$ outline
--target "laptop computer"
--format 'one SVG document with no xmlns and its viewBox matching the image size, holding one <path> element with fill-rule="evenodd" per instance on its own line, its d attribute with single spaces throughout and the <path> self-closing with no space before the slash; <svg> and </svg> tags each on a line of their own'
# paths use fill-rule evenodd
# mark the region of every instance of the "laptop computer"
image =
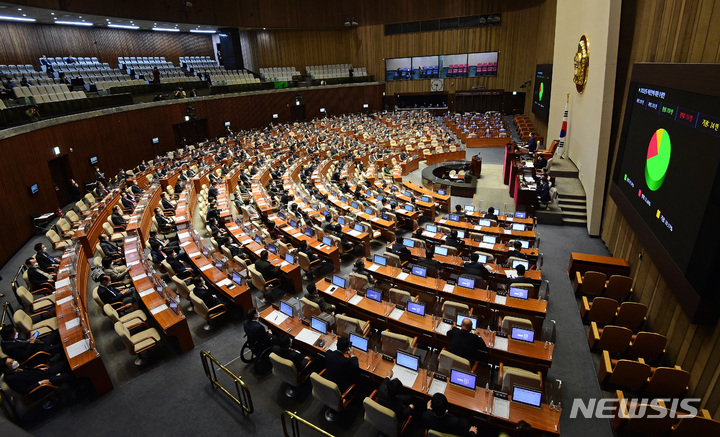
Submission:
<svg viewBox="0 0 720 437">
<path fill-rule="evenodd" d="M 358 208 L 358 203 L 356 202 L 352 202 L 351 206 L 356 209 Z"/>
<path fill-rule="evenodd" d="M 412 240 L 407 238 L 404 238 L 403 241 L 403 245 L 410 248 L 414 248 L 415 246 L 415 241 Z"/>
<path fill-rule="evenodd" d="M 438 194 L 441 195 L 445 195 L 446 193 L 446 191 L 444 190 L 438 190 Z"/>
<path fill-rule="evenodd" d="M 456 214 L 450 214 L 449 213 L 448 218 L 449 221 L 458 222 L 460 221 L 460 216 Z"/>
<path fill-rule="evenodd" d="M 519 386 L 513 386 L 512 401 L 522 404 L 538 408 L 541 408 L 542 398 L 542 392 L 537 390 L 527 388 Z"/>
<path fill-rule="evenodd" d="M 368 352 L 368 339 L 354 334 L 350 334 L 349 337 L 350 342 L 351 346 L 356 348 L 364 352 Z"/>
<path fill-rule="evenodd" d="M 278 213 L 278 217 L 283 220 L 284 220 L 286 216 L 285 215 L 282 211 L 279 211 Z"/>
<path fill-rule="evenodd" d="M 405 191 L 405 196 L 410 197 L 412 197 L 412 193 L 409 191 Z"/>
<path fill-rule="evenodd" d="M 382 266 L 386 266 L 387 264 L 387 258 L 386 258 L 383 256 L 378 255 L 374 255 L 373 260 L 374 263 Z"/>
<path fill-rule="evenodd" d="M 464 388 L 475 391 L 476 385 L 476 375 L 456 369 L 451 369 L 450 376 L 450 383 L 458 386 Z"/>
<path fill-rule="evenodd" d="M 478 254 L 478 262 L 483 264 L 487 263 L 487 256 L 485 255 Z"/>
<path fill-rule="evenodd" d="M 464 319 L 470 319 L 472 323 L 472 328 L 474 331 L 477 327 L 477 317 L 473 316 L 460 314 L 456 314 L 456 325 L 460 327 Z"/>
<path fill-rule="evenodd" d="M 373 210 L 369 207 L 368 206 L 365 210 L 365 213 L 369 215 L 372 215 L 373 214 Z"/>
<path fill-rule="evenodd" d="M 515 212 L 514 217 L 517 218 L 525 219 L 527 216 L 525 212 Z"/>
<path fill-rule="evenodd" d="M 257 244 L 262 245 L 262 239 L 260 235 L 256 235 L 255 237 L 255 241 Z"/>
<path fill-rule="evenodd" d="M 475 209 L 473 205 L 465 205 L 464 207 L 464 211 L 467 213 L 472 213 L 476 210 Z"/>
<path fill-rule="evenodd" d="M 410 212 L 414 211 L 414 209 L 413 205 L 409 204 L 405 204 L 404 208 L 406 208 L 404 209 Z"/>
<path fill-rule="evenodd" d="M 239 273 L 235 272 L 233 272 L 232 277 L 232 281 L 238 285 L 242 285 L 242 277 Z"/>
<path fill-rule="evenodd" d="M 364 228 L 363 226 L 359 224 L 355 224 L 354 226 L 354 230 L 358 232 L 364 232 Z"/>
<path fill-rule="evenodd" d="M 510 297 L 527 300 L 529 294 L 529 290 L 523 288 L 515 287 L 511 286 L 508 293 L 509 297 Z"/>
<path fill-rule="evenodd" d="M 404 368 L 414 372 L 417 372 L 419 368 L 419 360 L 420 362 L 419 356 L 414 355 L 403 352 L 399 350 L 397 352 L 396 363 Z"/>
<path fill-rule="evenodd" d="M 333 275 L 332 279 L 332 283 L 333 285 L 326 290 L 331 293 L 338 289 L 339 288 L 345 288 L 345 279 L 339 276 L 335 275 Z"/>
<path fill-rule="evenodd" d="M 435 246 L 435 253 L 436 255 L 447 256 L 448 254 L 448 248 L 444 247 L 437 246 L 436 248 Z"/>
<path fill-rule="evenodd" d="M 426 224 L 426 231 L 432 233 L 437 233 L 437 227 L 436 225 L 432 225 L 428 224 L 427 226 Z"/>
<path fill-rule="evenodd" d="M 297 228 L 297 222 L 295 220 L 291 219 L 290 222 L 290 226 L 293 228 Z"/>
<path fill-rule="evenodd" d="M 311 317 L 311 328 L 321 333 L 322 334 L 326 334 L 327 332 L 327 325 L 324 321 L 319 319 L 315 317 Z"/>
<path fill-rule="evenodd" d="M 464 239 L 465 237 L 465 231 L 463 230 L 458 230 L 457 233 L 457 237 L 460 239 Z"/>
<path fill-rule="evenodd" d="M 322 240 L 322 243 L 328 246 L 332 246 L 332 241 L 330 237 L 324 236 Z"/>
<path fill-rule="evenodd" d="M 293 317 L 293 307 L 284 302 L 280 302 L 280 312 L 281 312 L 289 317 Z"/>
<path fill-rule="evenodd" d="M 528 249 L 530 247 L 530 243 L 529 241 L 521 240 L 515 240 L 520 242 L 522 248 L 524 249 Z"/>
<path fill-rule="evenodd" d="M 427 269 L 423 267 L 419 266 L 413 266 L 412 270 L 412 274 L 423 278 L 426 278 L 427 274 Z"/>
<path fill-rule="evenodd" d="M 342 217 L 338 217 L 338 220 L 337 218 L 338 223 L 339 223 L 344 226 L 346 222 L 344 218 Z"/>
<path fill-rule="evenodd" d="M 486 219 L 483 219 L 479 220 L 479 225 L 483 227 L 491 227 L 492 225 L 491 221 Z"/>
<path fill-rule="evenodd" d="M 484 235 L 482 241 L 483 243 L 492 244 L 496 244 L 497 238 L 496 236 Z"/>
<path fill-rule="evenodd" d="M 294 264 L 295 263 L 295 259 L 293 255 L 289 253 L 286 253 L 284 258 L 286 262 L 290 264 Z"/>
<path fill-rule="evenodd" d="M 462 277 L 462 276 L 458 278 L 458 286 L 469 289 L 474 289 L 475 287 L 475 280 L 470 278 Z"/>
<path fill-rule="evenodd" d="M 390 217 L 389 214 L 385 213 L 382 213 L 381 217 L 383 220 L 390 221 Z"/>
<path fill-rule="evenodd" d="M 407 311 L 410 313 L 420 316 L 424 316 L 425 314 L 425 304 L 421 303 L 413 302 L 408 302 L 407 307 Z"/>
<path fill-rule="evenodd" d="M 513 260 L 512 265 L 512 269 L 516 269 L 518 265 L 522 265 L 525 267 L 526 271 L 529 269 L 529 265 L 528 261 L 524 260 Z"/>
<path fill-rule="evenodd" d="M 313 229 L 308 227 L 309 228 L 305 228 L 304 232 L 306 236 L 311 237 L 313 237 L 314 233 L 314 231 Z"/>
<path fill-rule="evenodd" d="M 369 287 L 366 291 L 366 297 L 371 300 L 378 302 L 381 302 L 382 298 L 382 296 L 381 292 L 370 288 Z"/>
<path fill-rule="evenodd" d="M 422 196 L 421 199 L 421 201 L 428 203 L 432 202 L 431 201 L 430 197 L 426 196 Z"/>
<path fill-rule="evenodd" d="M 512 226 L 512 230 L 517 231 L 525 231 L 526 229 L 524 224 L 520 223 L 514 223 Z"/>
<path fill-rule="evenodd" d="M 530 343 L 534 343 L 534 331 L 514 326 L 513 325 L 511 333 L 511 338 L 515 340 L 522 341 Z"/>
<path fill-rule="evenodd" d="M 270 253 L 275 254 L 277 254 L 277 250 L 276 246 L 272 244 L 268 244 L 267 250 L 268 249 Z"/>
</svg>

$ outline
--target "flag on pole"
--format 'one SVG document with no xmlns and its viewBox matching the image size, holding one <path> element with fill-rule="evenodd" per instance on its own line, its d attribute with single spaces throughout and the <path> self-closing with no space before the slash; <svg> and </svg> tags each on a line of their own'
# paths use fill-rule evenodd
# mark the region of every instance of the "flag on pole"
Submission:
<svg viewBox="0 0 720 437">
<path fill-rule="evenodd" d="M 562 159 L 564 158 L 563 153 L 564 155 L 564 146 L 567 129 L 568 111 L 569 98 L 570 94 L 568 92 L 567 96 L 561 128 L 559 141 L 558 148 L 558 153 Z"/>
</svg>

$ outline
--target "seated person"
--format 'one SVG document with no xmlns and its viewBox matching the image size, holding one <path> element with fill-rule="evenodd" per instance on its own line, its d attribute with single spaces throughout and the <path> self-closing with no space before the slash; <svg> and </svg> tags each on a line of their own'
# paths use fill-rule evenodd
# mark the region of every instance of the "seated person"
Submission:
<svg viewBox="0 0 720 437">
<path fill-rule="evenodd" d="M 115 259 L 120 259 L 124 257 L 123 249 L 114 243 L 108 240 L 106 234 L 100 234 L 98 237 L 100 247 L 103 253 L 107 257 L 111 257 Z"/>
<path fill-rule="evenodd" d="M 178 241 L 166 239 L 162 240 L 158 239 L 157 231 L 151 230 L 149 233 L 148 241 L 151 247 L 156 243 L 163 252 L 168 252 L 173 249 L 179 255 L 182 251 L 182 250 Z"/>
<path fill-rule="evenodd" d="M 402 384 L 400 380 L 396 378 L 392 379 L 392 370 L 390 376 L 385 378 L 378 388 L 378 395 L 377 400 L 379 404 L 392 410 L 401 422 L 406 419 L 413 413 L 414 407 L 411 396 L 401 394 Z"/>
<path fill-rule="evenodd" d="M 337 350 L 328 350 L 326 354 L 326 371 L 324 375 L 325 378 L 336 383 L 341 393 L 343 393 L 353 384 L 360 382 L 359 362 L 357 357 L 352 355 L 349 338 L 340 335 L 337 340 Z"/>
<path fill-rule="evenodd" d="M 484 281 L 487 277 L 487 271 L 484 264 L 479 262 L 479 255 L 474 252 L 470 254 L 470 262 L 463 262 L 463 271 L 464 275 L 473 276 L 473 277 L 482 279 Z"/>
<path fill-rule="evenodd" d="M 539 171 L 543 171 L 546 169 L 548 161 L 544 156 L 545 155 L 539 155 L 537 161 L 535 165 L 536 172 Z"/>
<path fill-rule="evenodd" d="M 167 193 L 163 192 L 162 194 L 161 192 L 161 205 L 163 209 L 175 211 L 176 207 L 176 205 L 170 201 L 167 197 Z"/>
<path fill-rule="evenodd" d="M 472 321 L 468 318 L 464 318 L 459 329 L 455 324 L 446 336 L 452 341 L 447 350 L 452 353 L 473 362 L 481 358 L 480 352 L 487 352 L 487 347 L 483 339 L 472 331 Z"/>
<path fill-rule="evenodd" d="M 4 354 L 20 362 L 24 362 L 38 352 L 46 352 L 52 355 L 63 353 L 63 348 L 58 331 L 54 331 L 40 339 L 32 336 L 26 340 L 20 338 L 16 328 L 11 325 L 4 325 L 0 334 L 2 338 L 0 346 Z"/>
<path fill-rule="evenodd" d="M 363 258 L 358 258 L 355 262 L 353 266 L 353 273 L 363 276 L 367 279 L 369 285 L 373 285 L 377 283 L 377 281 L 365 267 L 365 263 Z"/>
<path fill-rule="evenodd" d="M 259 322 L 259 312 L 252 306 L 247 312 L 247 317 L 243 324 L 244 331 L 246 335 L 248 342 L 253 345 L 258 344 L 258 345 L 271 344 L 275 342 L 275 337 L 272 332 Z"/>
<path fill-rule="evenodd" d="M 270 220 L 267 227 L 267 231 L 270 236 L 273 240 L 277 240 L 280 239 L 284 241 L 279 231 L 276 226 L 275 222 L 271 221 Z"/>
<path fill-rule="evenodd" d="M 155 242 L 151 243 L 151 250 L 150 254 L 153 262 L 157 264 L 161 264 L 166 258 L 165 254 L 163 252 L 159 243 Z"/>
<path fill-rule="evenodd" d="M 123 218 L 121 209 L 120 209 L 119 205 L 115 205 L 112 210 L 111 219 L 113 226 L 117 227 L 126 228 L 127 224 L 127 221 Z"/>
<path fill-rule="evenodd" d="M 169 218 L 164 216 L 162 209 L 157 206 L 154 210 L 155 214 L 155 218 L 158 226 L 161 232 L 171 232 L 177 229 L 175 224 L 173 220 Z"/>
<path fill-rule="evenodd" d="M 113 283 L 120 282 L 127 286 L 132 285 L 132 280 L 129 273 L 129 268 L 124 265 L 113 265 L 113 260 L 109 257 L 104 257 L 102 260 L 102 265 L 104 273 L 108 275 Z"/>
<path fill-rule="evenodd" d="M 27 268 L 27 272 L 28 278 L 33 289 L 37 289 L 46 287 L 54 290 L 54 280 L 51 274 L 46 273 L 39 269 L 39 265 L 36 261 L 34 257 L 26 259 L 25 264 Z"/>
<path fill-rule="evenodd" d="M 98 295 L 101 301 L 106 304 L 120 303 L 127 304 L 135 304 L 137 301 L 133 293 L 134 289 L 130 288 L 119 290 L 111 286 L 111 280 L 110 275 L 104 274 L 99 277 L 100 284 L 98 288 Z"/>
<path fill-rule="evenodd" d="M 334 312 L 336 308 L 335 305 L 328 303 L 323 297 L 318 294 L 317 289 L 315 284 L 311 283 L 307 285 L 307 295 L 304 297 L 319 306 L 321 311 L 327 313 Z"/>
<path fill-rule="evenodd" d="M 280 337 L 277 344 L 272 348 L 272 352 L 284 359 L 290 360 L 294 365 L 297 371 L 300 372 L 308 366 L 313 361 L 309 357 L 304 355 L 297 350 L 291 348 L 291 342 L 292 338 L 288 333 L 283 333 Z"/>
<path fill-rule="evenodd" d="M 505 286 L 505 289 L 509 289 L 510 285 L 516 283 L 529 283 L 530 281 L 531 280 L 525 277 L 526 270 L 524 266 L 519 264 L 516 268 L 517 276 L 516 278 L 510 279 L 508 281 Z"/>
<path fill-rule="evenodd" d="M 198 298 L 202 300 L 210 312 L 222 311 L 230 309 L 231 302 L 223 295 L 214 293 L 208 290 L 202 277 L 198 276 L 191 280 L 191 284 L 194 285 L 193 292 Z"/>
<path fill-rule="evenodd" d="M 57 269 L 61 261 L 57 259 L 46 253 L 46 246 L 42 243 L 38 243 L 33 247 L 36 251 L 35 259 L 42 270 L 47 273 L 53 274 L 57 272 Z"/>
<path fill-rule="evenodd" d="M 452 228 L 449 235 L 447 235 L 445 242 L 446 245 L 454 247 L 458 249 L 459 250 L 461 250 L 464 244 L 462 240 L 458 238 L 458 234 L 457 230 L 453 229 Z"/>
<path fill-rule="evenodd" d="M 406 259 L 411 256 L 411 252 L 409 248 L 403 245 L 403 236 L 397 235 L 395 241 L 391 247 L 391 250 L 393 254 L 400 256 L 401 260 Z"/>
<path fill-rule="evenodd" d="M 426 430 L 433 430 L 444 433 L 452 434 L 460 436 L 477 436 L 477 428 L 468 426 L 463 419 L 459 418 L 453 414 L 448 412 L 448 402 L 446 396 L 441 393 L 435 393 L 427 405 L 427 409 L 423 414 L 423 418 Z"/>
<path fill-rule="evenodd" d="M 498 216 L 496 215 L 494 207 L 492 207 L 492 206 L 488 208 L 488 212 L 484 215 L 484 218 L 489 220 L 493 220 L 497 221 L 498 220 Z"/>
<path fill-rule="evenodd" d="M 254 266 L 257 271 L 262 274 L 263 278 L 267 281 L 274 279 L 280 280 L 282 278 L 281 271 L 278 267 L 274 266 L 268 261 L 269 257 L 269 252 L 266 250 L 262 250 L 261 254 L 259 259 L 255 261 Z"/>
<path fill-rule="evenodd" d="M 14 391 L 23 396 L 27 395 L 33 390 L 39 386 L 50 385 L 57 387 L 74 379 L 72 373 L 66 372 L 66 364 L 62 363 L 55 364 L 46 369 L 20 366 L 19 362 L 10 357 L 4 358 L 4 365 L 2 369 L 4 372 L 4 379 L 8 386 Z"/>
<path fill-rule="evenodd" d="M 184 280 L 196 276 L 196 269 L 192 268 L 182 261 L 177 257 L 175 251 L 171 250 L 167 254 L 166 260 L 172 269 L 179 278 Z"/>
<path fill-rule="evenodd" d="M 527 259 L 527 256 L 523 253 L 521 252 L 522 248 L 522 245 L 520 241 L 515 241 L 513 244 L 513 249 L 508 251 L 508 257 L 515 257 L 525 259 Z"/>
<path fill-rule="evenodd" d="M 434 246 L 428 245 L 425 250 L 425 257 L 420 259 L 417 264 L 418 265 L 427 269 L 427 277 L 438 277 L 438 274 L 441 269 L 441 263 L 437 261 L 432 259 L 434 255 Z"/>
</svg>

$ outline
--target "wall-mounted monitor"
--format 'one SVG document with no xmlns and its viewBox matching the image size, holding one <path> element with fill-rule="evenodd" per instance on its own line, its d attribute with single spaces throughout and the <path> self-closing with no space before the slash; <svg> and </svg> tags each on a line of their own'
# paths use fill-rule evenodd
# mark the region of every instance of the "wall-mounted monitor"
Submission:
<svg viewBox="0 0 720 437">
<path fill-rule="evenodd" d="M 534 80 L 534 86 L 532 108 L 532 112 L 540 119 L 547 122 L 549 117 L 550 100 L 551 94 L 552 73 L 553 65 L 551 64 L 538 64 L 536 67 L 536 72 Z"/>
<path fill-rule="evenodd" d="M 33 184 L 29 186 L 28 185 L 28 189 L 30 193 L 31 194 L 36 194 L 39 190 L 38 184 Z"/>
<path fill-rule="evenodd" d="M 98 163 L 98 157 L 96 156 L 92 156 L 94 157 L 89 158 L 89 163 L 92 165 L 94 165 Z"/>
<path fill-rule="evenodd" d="M 610 192 L 619 210 L 625 217 L 677 299 L 692 320 L 698 322 L 716 320 L 719 297 L 714 272 L 720 257 L 717 250 L 720 236 L 716 231 L 720 216 L 720 85 L 717 80 L 720 75 L 720 64 L 635 64 L 632 71 Z"/>
<path fill-rule="evenodd" d="M 152 139 L 152 143 L 154 144 L 158 144 L 159 143 L 159 139 L 160 138 L 156 137 Z"/>
</svg>

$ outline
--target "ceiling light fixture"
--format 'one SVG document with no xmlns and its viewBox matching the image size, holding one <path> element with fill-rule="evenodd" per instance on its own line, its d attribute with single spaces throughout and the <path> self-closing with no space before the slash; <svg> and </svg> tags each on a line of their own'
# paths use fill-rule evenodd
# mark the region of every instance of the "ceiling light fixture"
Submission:
<svg viewBox="0 0 720 437">
<path fill-rule="evenodd" d="M 138 26 L 133 25 L 129 25 L 111 24 L 109 22 L 108 27 L 113 28 L 137 30 L 141 28 Z"/>
<path fill-rule="evenodd" d="M 29 22 L 35 22 L 36 20 L 37 19 L 31 18 L 18 17 L 8 16 L 0 16 L 0 20 L 16 21 Z"/>
<path fill-rule="evenodd" d="M 55 21 L 56 24 L 68 25 L 83 26 L 93 26 L 93 23 L 84 22 L 70 21 Z"/>
<path fill-rule="evenodd" d="M 174 32 L 179 32 L 179 29 L 175 28 L 169 28 L 153 27 L 152 30 L 155 31 Z"/>
<path fill-rule="evenodd" d="M 214 30 L 207 30 L 195 29 L 191 29 L 190 32 L 193 33 L 200 33 L 213 34 L 217 32 Z"/>
</svg>

